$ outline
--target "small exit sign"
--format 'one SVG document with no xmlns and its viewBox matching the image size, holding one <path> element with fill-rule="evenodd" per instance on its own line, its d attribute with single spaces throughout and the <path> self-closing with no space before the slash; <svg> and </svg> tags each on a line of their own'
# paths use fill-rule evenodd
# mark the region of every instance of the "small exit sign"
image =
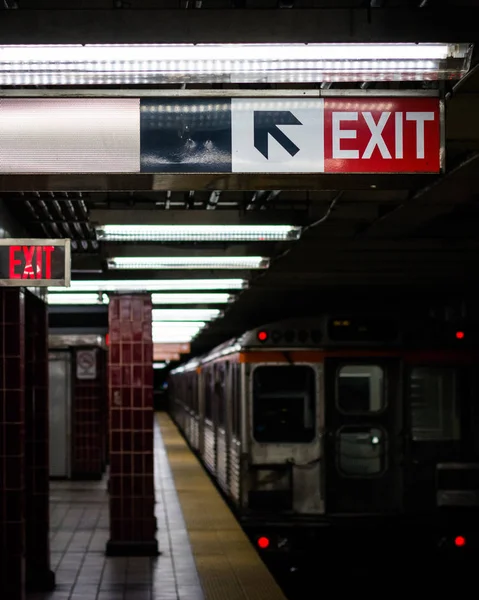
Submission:
<svg viewBox="0 0 479 600">
<path fill-rule="evenodd" d="M 66 287 L 70 285 L 71 275 L 71 241 L 67 239 L 19 239 L 8 238 L 0 240 L 0 285 L 5 286 L 31 287 L 42 286 L 57 286 Z"/>
</svg>

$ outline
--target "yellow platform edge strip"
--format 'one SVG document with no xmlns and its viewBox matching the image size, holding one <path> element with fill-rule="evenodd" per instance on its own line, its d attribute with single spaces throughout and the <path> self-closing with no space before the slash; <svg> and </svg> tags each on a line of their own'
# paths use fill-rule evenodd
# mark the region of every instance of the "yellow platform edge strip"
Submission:
<svg viewBox="0 0 479 600">
<path fill-rule="evenodd" d="M 286 600 L 286 598 L 243 531 L 234 516 L 190 449 L 174 423 L 166 413 L 156 413 L 176 489 L 189 537 L 191 547 L 204 593 L 205 600 Z"/>
</svg>

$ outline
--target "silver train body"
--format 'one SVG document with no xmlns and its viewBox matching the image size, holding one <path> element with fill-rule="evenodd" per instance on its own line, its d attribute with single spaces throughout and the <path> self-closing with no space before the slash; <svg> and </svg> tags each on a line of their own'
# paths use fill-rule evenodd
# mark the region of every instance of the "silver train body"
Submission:
<svg viewBox="0 0 479 600">
<path fill-rule="evenodd" d="M 408 535 L 420 525 L 424 536 L 418 547 L 453 548 L 461 530 L 463 511 L 476 511 L 479 506 L 479 449 L 467 444 L 477 425 L 464 423 L 464 413 L 470 410 L 475 378 L 477 356 L 469 349 L 455 348 L 452 354 L 434 349 L 426 352 L 420 345 L 407 349 L 401 338 L 401 326 L 388 319 L 323 317 L 278 322 L 250 331 L 171 372 L 169 387 L 170 412 L 182 433 L 219 486 L 246 529 L 264 551 L 282 551 L 315 546 L 319 540 L 328 540 L 328 549 L 339 540 L 338 551 L 344 552 L 344 540 L 356 547 L 358 529 L 376 532 L 369 537 L 373 546 L 389 535 Z M 368 546 L 361 535 L 361 548 Z M 437 401 L 436 394 L 441 393 L 441 406 Z"/>
</svg>

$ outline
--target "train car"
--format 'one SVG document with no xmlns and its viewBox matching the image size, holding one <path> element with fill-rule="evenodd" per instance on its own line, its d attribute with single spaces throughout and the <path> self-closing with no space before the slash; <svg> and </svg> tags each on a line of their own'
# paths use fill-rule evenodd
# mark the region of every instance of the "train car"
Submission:
<svg viewBox="0 0 479 600">
<path fill-rule="evenodd" d="M 253 330 L 172 371 L 170 378 L 170 409 L 175 422 L 231 504 L 245 530 L 264 555 L 302 554 L 317 557 L 320 551 L 325 556 L 371 561 L 375 556 L 392 556 L 385 551 L 405 549 L 408 556 L 438 550 L 450 557 L 471 555 L 479 546 L 477 526 L 479 503 L 479 449 L 478 354 L 464 332 L 445 327 L 420 330 L 393 317 L 324 316 L 276 322 Z"/>
</svg>

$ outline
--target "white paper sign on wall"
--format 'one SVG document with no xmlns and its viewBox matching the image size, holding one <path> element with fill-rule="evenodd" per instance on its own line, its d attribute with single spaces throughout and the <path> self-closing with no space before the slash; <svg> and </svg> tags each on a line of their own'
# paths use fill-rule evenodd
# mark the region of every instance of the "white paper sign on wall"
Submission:
<svg viewBox="0 0 479 600">
<path fill-rule="evenodd" d="M 97 376 L 97 349 L 91 349 L 87 350 L 77 350 L 76 355 L 76 375 L 78 380 L 94 380 Z"/>
</svg>

